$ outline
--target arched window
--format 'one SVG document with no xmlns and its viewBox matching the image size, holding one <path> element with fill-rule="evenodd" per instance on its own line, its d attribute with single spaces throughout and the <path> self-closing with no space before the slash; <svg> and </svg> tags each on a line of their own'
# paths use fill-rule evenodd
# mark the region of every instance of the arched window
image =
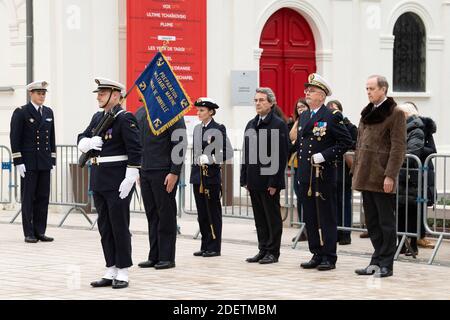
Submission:
<svg viewBox="0 0 450 320">
<path fill-rule="evenodd" d="M 424 25 L 420 17 L 414 13 L 408 12 L 401 15 L 398 19 L 394 27 L 394 53 L 393 88 L 395 92 L 426 92 L 426 33 Z"/>
</svg>

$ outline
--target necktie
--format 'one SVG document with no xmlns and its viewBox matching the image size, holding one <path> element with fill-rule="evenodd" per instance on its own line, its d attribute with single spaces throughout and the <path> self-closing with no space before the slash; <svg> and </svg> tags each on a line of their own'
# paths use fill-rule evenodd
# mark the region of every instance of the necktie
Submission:
<svg viewBox="0 0 450 320">
<path fill-rule="evenodd" d="M 39 106 L 38 111 L 40 116 L 42 116 L 42 106 Z"/>
<path fill-rule="evenodd" d="M 316 112 L 315 111 L 311 111 L 311 119 L 315 114 Z"/>
<path fill-rule="evenodd" d="M 257 124 L 258 127 L 261 123 L 262 121 L 262 119 L 260 116 Z"/>
</svg>

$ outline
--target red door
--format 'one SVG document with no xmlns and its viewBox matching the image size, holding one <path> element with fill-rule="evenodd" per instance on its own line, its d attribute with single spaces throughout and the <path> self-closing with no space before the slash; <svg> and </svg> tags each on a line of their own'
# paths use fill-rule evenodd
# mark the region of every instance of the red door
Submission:
<svg viewBox="0 0 450 320">
<path fill-rule="evenodd" d="M 315 47 L 315 43 L 313 35 L 308 23 L 300 14 L 293 10 L 287 8 L 283 8 L 273 14 L 266 24 L 263 30 L 260 41 L 260 48 L 264 49 L 260 63 L 260 85 L 263 87 L 269 87 L 273 89 L 276 96 L 278 104 L 287 116 L 292 115 L 294 104 L 298 98 L 304 97 L 304 85 L 310 73 L 316 72 Z"/>
</svg>

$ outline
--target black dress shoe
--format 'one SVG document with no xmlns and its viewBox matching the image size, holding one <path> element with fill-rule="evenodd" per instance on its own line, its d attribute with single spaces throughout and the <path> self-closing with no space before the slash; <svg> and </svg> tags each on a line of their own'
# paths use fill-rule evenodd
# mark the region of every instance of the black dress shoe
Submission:
<svg viewBox="0 0 450 320">
<path fill-rule="evenodd" d="M 209 251 L 205 251 L 202 256 L 205 257 L 214 257 L 222 255 L 220 253 L 220 252 Z"/>
<path fill-rule="evenodd" d="M 50 237 L 48 237 L 45 235 L 37 235 L 36 238 L 41 241 L 44 242 L 50 242 L 54 241 L 54 238 Z"/>
<path fill-rule="evenodd" d="M 105 287 L 112 286 L 113 284 L 113 280 L 103 278 L 97 281 L 92 282 L 89 284 L 93 287 Z"/>
<path fill-rule="evenodd" d="M 266 264 L 277 263 L 279 259 L 272 254 L 267 254 L 262 259 L 258 261 L 260 265 L 261 264 Z"/>
<path fill-rule="evenodd" d="M 38 241 L 38 239 L 33 237 L 25 237 L 24 241 L 27 243 L 37 243 Z"/>
<path fill-rule="evenodd" d="M 260 251 L 260 252 L 253 257 L 249 258 L 246 259 L 246 262 L 253 263 L 259 262 L 260 260 L 264 258 L 266 254 L 265 253 Z"/>
<path fill-rule="evenodd" d="M 325 271 L 332 270 L 336 268 L 334 263 L 332 263 L 328 261 L 322 261 L 317 267 L 318 270 L 321 271 Z"/>
<path fill-rule="evenodd" d="M 150 268 L 155 266 L 158 262 L 153 260 L 148 260 L 143 262 L 142 262 L 137 265 L 141 268 Z"/>
<path fill-rule="evenodd" d="M 381 267 L 381 269 L 373 276 L 381 278 L 393 276 L 393 270 L 387 267 Z"/>
<path fill-rule="evenodd" d="M 409 250 L 408 249 L 405 253 L 405 256 L 412 256 L 414 257 L 418 255 L 418 251 L 417 249 L 413 249 L 413 252 L 412 252 Z"/>
<path fill-rule="evenodd" d="M 351 238 L 343 238 L 339 240 L 339 245 L 350 245 L 351 243 Z"/>
<path fill-rule="evenodd" d="M 197 251 L 192 254 L 195 256 L 204 256 L 202 255 L 206 252 L 203 250 L 199 250 L 201 251 Z"/>
<path fill-rule="evenodd" d="M 313 269 L 320 265 L 320 263 L 323 261 L 318 257 L 313 257 L 310 261 L 305 263 L 301 263 L 301 268 L 308 269 Z"/>
<path fill-rule="evenodd" d="M 359 269 L 354 270 L 356 271 L 354 272 L 359 275 L 371 275 L 375 274 L 375 272 L 379 270 L 379 267 L 376 265 L 370 265 L 365 268 Z"/>
<path fill-rule="evenodd" d="M 127 281 L 123 281 L 114 279 L 112 283 L 112 288 L 115 289 L 120 289 L 127 288 L 129 284 Z"/>
<path fill-rule="evenodd" d="M 158 270 L 173 268 L 175 267 L 175 262 L 171 261 L 160 261 L 153 267 Z"/>
</svg>

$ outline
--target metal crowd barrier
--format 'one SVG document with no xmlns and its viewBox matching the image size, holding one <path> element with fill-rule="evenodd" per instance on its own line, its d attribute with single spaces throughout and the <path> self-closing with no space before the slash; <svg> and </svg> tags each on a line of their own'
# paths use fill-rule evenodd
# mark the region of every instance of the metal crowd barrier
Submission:
<svg viewBox="0 0 450 320">
<path fill-rule="evenodd" d="M 69 215 L 75 211 L 79 211 L 86 219 L 92 227 L 93 223 L 88 214 L 91 209 L 91 204 L 89 190 L 89 166 L 82 169 L 78 166 L 78 159 L 80 155 L 77 146 L 71 145 L 58 145 L 56 148 L 57 157 L 55 166 L 51 173 L 50 200 L 49 204 L 69 208 L 57 226 L 61 227 Z M 15 183 L 14 186 L 15 201 L 21 204 L 21 178 L 15 171 L 14 178 Z M 21 213 L 21 208 L 19 210 L 9 223 L 13 223 Z"/>
<path fill-rule="evenodd" d="M 450 164 L 450 155 L 444 154 L 434 154 L 427 158 L 423 165 L 418 157 L 408 154 L 400 173 L 407 179 L 398 179 L 396 199 L 397 225 L 397 234 L 402 237 L 395 256 L 396 260 L 404 243 L 412 252 L 407 238 L 414 237 L 420 239 L 420 226 L 423 221 L 426 232 L 439 238 L 428 264 L 432 264 L 445 237 L 450 237 L 449 218 L 450 197 L 447 184 L 447 168 Z M 52 170 L 50 204 L 69 208 L 60 222 L 59 227 L 63 225 L 68 216 L 75 211 L 80 211 L 93 229 L 97 220 L 92 221 L 87 213 L 95 211 L 89 186 L 89 165 L 82 169 L 78 167 L 79 152 L 76 146 L 66 145 L 58 145 L 57 150 L 57 156 L 56 167 Z M 240 161 L 242 157 L 242 150 L 234 149 L 234 158 L 223 165 L 223 180 L 222 208 L 224 217 L 244 219 L 253 219 L 253 215 L 250 198 L 247 189 L 240 187 Z M 20 178 L 15 169 L 13 173 L 11 152 L 6 146 L 0 146 L 0 155 L 2 164 L 0 178 L 0 204 L 11 204 L 14 196 L 16 203 L 21 203 L 20 190 Z M 305 228 L 302 209 L 297 207 L 297 198 L 294 191 L 294 185 L 295 169 L 289 167 L 286 171 L 286 187 L 281 196 L 282 206 L 284 214 L 283 220 L 290 216 L 289 226 L 299 226 L 299 232 L 293 240 L 293 248 L 295 248 Z M 189 182 L 193 149 L 190 147 L 180 178 L 178 194 L 178 215 L 187 214 L 192 215 L 196 214 L 195 204 L 192 186 Z M 343 207 L 340 213 L 342 223 L 338 225 L 338 230 L 347 231 L 365 231 L 363 219 L 363 207 L 359 192 L 351 190 L 351 218 L 349 223 L 345 218 L 345 191 L 337 195 L 342 198 Z M 132 213 L 145 213 L 139 186 L 133 196 L 130 207 Z M 432 208 L 427 206 L 427 186 L 429 182 L 429 172 L 431 163 L 434 167 L 433 177 L 435 182 L 432 196 L 434 200 Z M 416 223 L 417 227 L 413 231 L 409 226 L 411 217 L 407 213 L 410 206 L 417 207 Z M 417 194 L 413 203 L 403 200 L 411 197 L 409 190 L 412 186 L 417 188 Z M 346 177 L 344 173 L 341 190 L 345 190 Z M 399 221 L 405 226 L 405 230 L 398 230 Z M 403 194 L 399 194 L 399 188 L 403 182 Z M 20 209 L 11 221 L 12 224 L 20 213 Z M 359 214 L 359 224 L 355 223 L 355 218 Z M 345 170 L 345 161 L 342 161 L 342 170 Z M 399 219 L 399 212 L 405 215 Z M 345 155 L 354 156 L 354 152 Z"/>
<path fill-rule="evenodd" d="M 412 254 L 413 258 L 417 257 L 407 238 L 413 237 L 420 240 L 421 220 L 423 201 L 422 197 L 423 181 L 423 167 L 420 159 L 416 155 L 407 154 L 405 160 L 405 165 L 400 170 L 399 176 L 397 180 L 396 203 L 396 216 L 397 236 L 401 236 L 401 239 L 398 245 L 395 257 L 396 260 L 405 244 L 407 249 Z M 410 223 L 409 210 L 410 206 L 416 212 L 415 223 L 416 227 L 414 230 L 409 227 Z M 417 187 L 416 191 L 411 194 L 410 189 L 414 190 L 413 187 Z M 403 227 L 404 230 L 399 230 L 400 222 Z M 408 201 L 412 196 L 413 202 Z M 402 214 L 403 219 L 400 218 Z M 404 179 L 400 177 L 405 177 Z"/>
<path fill-rule="evenodd" d="M 222 165 L 222 217 L 245 219 L 253 219 L 253 212 L 250 198 L 248 190 L 240 186 L 240 168 L 242 156 L 242 149 L 233 149 L 234 157 Z M 179 214 L 195 215 L 197 214 L 193 189 L 190 183 L 190 177 L 193 154 L 193 148 L 188 148 L 186 160 L 180 177 L 179 196 Z M 294 211 L 293 196 L 293 189 L 286 188 L 280 196 L 282 203 L 282 212 L 286 212 L 283 218 L 285 221 L 290 211 Z M 285 173 L 285 180 L 287 186 L 289 177 L 295 173 L 288 169 Z M 197 231 L 193 238 L 198 238 L 199 231 Z"/>
<path fill-rule="evenodd" d="M 233 159 L 222 166 L 222 186 L 231 186 L 231 188 L 222 188 L 222 215 L 225 217 L 231 217 L 243 219 L 253 219 L 253 214 L 250 203 L 250 199 L 247 189 L 240 187 L 240 160 L 242 155 L 242 151 L 238 149 L 234 149 L 234 155 Z M 190 183 L 190 177 L 193 154 L 193 148 L 188 148 L 186 160 L 180 178 L 180 185 L 181 189 L 179 195 L 181 210 L 181 214 L 193 215 L 197 214 L 193 189 Z M 234 190 L 238 190 L 237 194 L 234 193 Z"/>
<path fill-rule="evenodd" d="M 420 159 L 414 155 L 406 154 L 405 166 L 401 168 L 401 174 L 408 178 L 401 182 L 397 178 L 397 190 L 395 199 L 396 217 L 396 225 L 397 235 L 401 237 L 395 256 L 397 260 L 404 243 L 415 259 L 415 255 L 407 239 L 409 237 L 420 238 L 420 226 L 422 206 L 423 201 L 422 196 L 422 176 L 422 165 Z M 338 169 L 343 171 L 342 180 L 338 182 L 341 188 L 337 192 L 337 197 L 341 197 L 342 205 L 342 210 L 337 213 L 341 223 L 338 223 L 338 230 L 351 232 L 354 231 L 359 232 L 366 231 L 364 217 L 364 211 L 360 192 L 351 189 L 351 183 L 347 185 L 349 176 L 345 174 L 346 167 L 345 156 L 354 157 L 354 152 L 348 152 L 343 156 L 342 166 Z M 399 200 L 402 196 L 408 200 L 409 190 L 412 185 L 411 181 L 417 181 L 417 190 L 414 197 L 417 208 L 416 219 L 417 227 L 413 230 L 406 228 L 405 231 L 399 231 L 399 212 L 402 216 L 400 221 L 405 227 L 410 224 L 408 210 L 411 205 L 407 201 Z M 297 225 L 301 227 L 297 235 L 293 240 L 292 248 L 295 249 L 302 234 L 305 230 L 305 225 L 301 208 L 298 216 L 291 215 L 291 226 Z M 351 196 L 350 197 L 350 216 L 346 217 L 347 206 L 345 196 Z M 399 194 L 399 187 L 403 186 L 404 194 Z M 359 216 L 359 223 L 355 223 L 355 216 Z M 297 203 L 296 195 L 293 203 Z M 297 211 L 300 209 L 296 205 Z M 293 188 L 293 185 L 289 187 Z M 351 192 L 347 195 L 346 193 Z"/>
<path fill-rule="evenodd" d="M 13 176 L 12 172 L 13 168 L 11 151 L 5 146 L 0 146 L 0 158 L 1 162 L 0 183 L 0 204 L 10 204 L 12 201 L 12 191 L 13 187 L 12 182 L 12 176 Z"/>
<path fill-rule="evenodd" d="M 426 160 L 423 166 L 424 175 L 424 186 L 428 186 L 430 177 L 434 178 L 434 187 L 432 190 L 433 206 L 423 205 L 423 222 L 427 233 L 438 237 L 433 253 L 428 262 L 428 264 L 432 264 L 443 241 L 444 237 L 450 237 L 450 215 L 449 217 L 450 197 L 447 183 L 448 175 L 448 171 L 450 163 L 450 154 L 431 154 Z M 426 205 L 428 201 L 427 187 L 423 189 L 423 201 Z M 434 167 L 434 173 L 431 169 L 431 163 Z"/>
</svg>

